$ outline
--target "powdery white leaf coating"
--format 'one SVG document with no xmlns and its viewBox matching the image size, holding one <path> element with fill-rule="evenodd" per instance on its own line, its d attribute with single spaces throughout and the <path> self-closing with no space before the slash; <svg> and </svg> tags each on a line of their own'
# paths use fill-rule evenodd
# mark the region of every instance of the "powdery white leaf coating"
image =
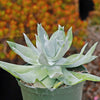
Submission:
<svg viewBox="0 0 100 100">
<path fill-rule="evenodd" d="M 1 61 L 0 62 L 0 67 L 7 71 L 14 76 L 28 83 L 34 83 L 34 87 L 45 88 L 45 87 L 50 89 L 52 88 L 56 88 L 63 84 L 69 85 L 73 85 L 81 82 L 86 80 L 99 81 L 100 81 L 100 77 L 95 76 L 87 73 L 80 73 L 76 71 L 75 68 L 81 67 L 80 65 L 86 64 L 94 60 L 97 56 L 94 56 L 92 55 L 96 47 L 97 43 L 94 44 L 85 55 L 84 52 L 84 51 L 87 45 L 87 43 L 84 45 L 79 54 L 74 54 L 70 56 L 65 58 L 63 57 L 67 51 L 68 51 L 71 46 L 73 38 L 72 31 L 72 27 L 69 29 L 66 36 L 64 31 L 64 27 L 58 25 L 58 30 L 52 34 L 51 38 L 50 38 L 44 29 L 41 24 L 38 24 L 37 29 L 38 34 L 34 36 L 36 36 L 36 47 L 32 44 L 28 37 L 27 37 L 24 32 L 24 36 L 27 46 L 24 46 L 13 42 L 7 41 L 12 50 L 16 53 L 26 62 L 32 65 L 20 65 L 12 64 Z M 74 69 L 73 71 L 69 71 L 73 69 Z"/>
<path fill-rule="evenodd" d="M 63 68 L 63 76 L 60 78 L 58 78 L 59 80 L 64 82 L 65 84 L 70 85 L 74 85 L 80 82 L 82 80 L 80 79 L 79 79 L 76 77 L 71 73 L 69 72 L 71 71 L 66 70 L 68 69 Z"/>
<path fill-rule="evenodd" d="M 34 46 L 26 35 L 27 34 L 23 33 L 27 46 L 29 46 L 35 54 L 39 54 L 39 52 L 35 46 Z"/>
<path fill-rule="evenodd" d="M 37 62 L 38 56 L 32 51 L 33 50 L 28 47 L 12 42 L 8 41 L 7 42 L 13 51 L 19 55 L 24 61 L 30 64 L 35 64 L 39 62 Z"/>
<path fill-rule="evenodd" d="M 48 74 L 50 78 L 57 78 L 63 75 L 62 70 L 63 69 L 59 66 L 52 66 L 54 67 L 50 67 L 46 68 L 48 69 Z"/>
<path fill-rule="evenodd" d="M 82 73 L 78 72 L 80 73 L 74 72 L 70 72 L 79 79 L 82 79 L 82 81 L 88 80 L 91 81 L 100 81 L 100 77 L 92 75 L 88 73 Z"/>
<path fill-rule="evenodd" d="M 54 87 L 53 86 L 56 80 L 48 77 L 47 77 L 41 82 L 48 88 Z"/>
</svg>

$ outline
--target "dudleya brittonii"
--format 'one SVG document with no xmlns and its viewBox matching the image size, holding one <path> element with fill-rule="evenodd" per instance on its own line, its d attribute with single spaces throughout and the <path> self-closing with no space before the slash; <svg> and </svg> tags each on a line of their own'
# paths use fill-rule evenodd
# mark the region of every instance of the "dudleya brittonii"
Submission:
<svg viewBox="0 0 100 100">
<path fill-rule="evenodd" d="M 25 42 L 26 40 L 27 47 L 13 42 L 7 41 L 7 42 L 13 51 L 19 55 L 22 59 L 30 65 L 20 65 L 12 64 L 1 61 L 0 60 L 0 64 L 1 68 L 2 68 L 10 73 L 17 78 L 27 83 L 34 83 L 34 87 L 45 88 L 56 88 L 62 84 L 69 85 L 74 85 L 83 81 L 87 80 L 96 81 L 100 81 L 100 77 L 95 76 L 88 73 L 77 72 L 72 70 L 72 71 L 68 69 L 71 69 L 77 67 L 77 68 L 84 64 L 88 63 L 95 59 L 97 57 L 92 55 L 96 47 L 97 43 L 94 44 L 85 55 L 83 53 L 87 45 L 87 44 L 84 45 L 80 53 L 78 54 L 74 54 L 70 56 L 65 58 L 63 57 L 64 55 L 69 49 L 72 43 L 73 36 L 72 33 L 72 28 L 69 29 L 67 33 L 67 36 L 65 36 L 64 27 L 58 26 L 58 30 L 52 35 L 50 39 L 49 38 L 47 34 L 41 25 L 39 23 L 37 29 L 38 35 L 36 35 L 36 47 L 32 44 L 28 37 L 24 34 Z"/>
</svg>

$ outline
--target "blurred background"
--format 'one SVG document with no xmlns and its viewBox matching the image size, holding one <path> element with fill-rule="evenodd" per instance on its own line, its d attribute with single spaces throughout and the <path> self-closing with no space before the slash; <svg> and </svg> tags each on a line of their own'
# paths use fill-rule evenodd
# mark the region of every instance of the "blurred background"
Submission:
<svg viewBox="0 0 100 100">
<path fill-rule="evenodd" d="M 58 24 L 59 24 L 65 27 L 66 35 L 68 30 L 72 25 L 73 29 L 73 33 L 74 37 L 73 44 L 71 49 L 68 53 L 67 55 L 75 53 L 80 51 L 81 47 L 87 42 L 89 42 L 89 44 L 88 48 L 94 43 L 98 40 L 99 43 L 96 49 L 95 53 L 98 57 L 96 60 L 87 65 L 85 65 L 89 71 L 91 73 L 100 76 L 100 0 L 0 0 L 0 60 L 6 61 L 11 63 L 20 64 L 25 64 L 25 62 L 11 50 L 8 46 L 6 42 L 7 40 L 16 42 L 21 44 L 26 45 L 24 41 L 23 34 L 23 32 L 27 34 L 27 35 L 33 43 L 35 46 L 35 34 L 37 34 L 37 29 L 36 31 L 37 23 L 41 23 L 49 35 L 50 36 L 51 36 L 53 32 L 57 30 Z M 1 69 L 0 70 L 0 100 L 22 100 L 21 93 L 16 81 L 14 77 L 13 77 L 8 73 Z M 83 95 L 83 99 L 81 100 L 100 100 L 100 83 L 93 82 L 87 81 L 84 87 Z"/>
</svg>

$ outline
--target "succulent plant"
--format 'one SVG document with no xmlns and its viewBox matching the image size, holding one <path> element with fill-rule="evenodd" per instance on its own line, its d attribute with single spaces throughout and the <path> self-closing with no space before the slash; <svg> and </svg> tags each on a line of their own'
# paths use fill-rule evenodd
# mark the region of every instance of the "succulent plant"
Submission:
<svg viewBox="0 0 100 100">
<path fill-rule="evenodd" d="M 100 77 L 92 75 L 88 73 L 83 73 L 75 70 L 76 67 L 76 69 L 83 66 L 80 65 L 86 64 L 90 62 L 96 58 L 98 56 L 94 56 L 92 55 L 96 47 L 97 43 L 94 44 L 85 55 L 83 53 L 87 45 L 87 44 L 84 45 L 79 54 L 74 54 L 68 57 L 64 58 L 65 53 L 68 51 L 72 43 L 73 38 L 72 31 L 72 27 L 68 30 L 67 35 L 68 36 L 65 36 L 64 27 L 58 26 L 58 30 L 49 38 L 49 37 L 44 29 L 41 25 L 39 23 L 37 29 L 38 35 L 36 35 L 36 47 L 32 44 L 28 37 L 24 34 L 24 36 L 27 46 L 24 46 L 13 42 L 7 41 L 7 42 L 13 51 L 19 55 L 23 60 L 29 64 L 30 65 L 20 65 L 12 64 L 1 61 L 0 62 L 0 67 L 7 71 L 15 77 L 27 83 L 33 83 L 34 85 L 34 87 L 45 88 L 56 88 L 62 85 L 62 84 L 67 85 L 74 85 L 86 80 L 96 81 L 100 81 Z"/>
</svg>

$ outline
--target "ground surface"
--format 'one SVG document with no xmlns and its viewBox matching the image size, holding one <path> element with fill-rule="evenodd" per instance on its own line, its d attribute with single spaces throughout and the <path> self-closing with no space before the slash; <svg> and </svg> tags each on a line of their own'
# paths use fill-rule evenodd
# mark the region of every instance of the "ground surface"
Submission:
<svg viewBox="0 0 100 100">
<path fill-rule="evenodd" d="M 98 76 L 100 76 L 100 26 L 91 26 L 93 27 L 88 27 L 88 31 L 89 33 L 88 38 L 89 46 L 90 48 L 92 44 L 98 41 L 99 42 L 94 54 L 98 56 L 98 58 L 94 61 L 93 62 L 88 64 L 87 67 L 87 68 L 89 71 L 89 72 Z M 100 82 L 91 82 L 89 81 L 85 83 L 84 88 L 83 95 L 83 99 L 81 100 L 100 100 Z"/>
</svg>

